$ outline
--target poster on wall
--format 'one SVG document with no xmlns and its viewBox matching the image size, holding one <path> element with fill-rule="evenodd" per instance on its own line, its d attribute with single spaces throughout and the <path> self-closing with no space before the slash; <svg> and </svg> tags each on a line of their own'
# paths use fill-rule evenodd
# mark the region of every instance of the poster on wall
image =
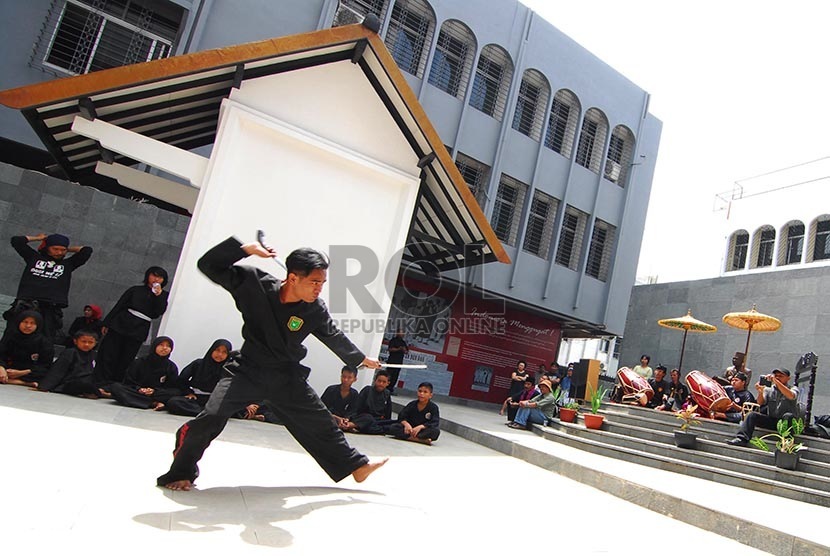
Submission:
<svg viewBox="0 0 830 556">
<path fill-rule="evenodd" d="M 500 403 L 508 394 L 511 374 L 519 360 L 524 360 L 529 370 L 537 372 L 541 364 L 548 365 L 556 359 L 561 333 L 558 323 L 516 309 L 504 308 L 502 304 L 478 298 L 465 298 L 454 291 L 408 278 L 404 285 L 399 284 L 395 291 L 386 329 L 382 359 L 386 354 L 386 346 L 397 330 L 403 331 L 408 348 L 404 363 L 424 363 L 427 369 L 402 369 L 396 387 L 415 391 L 420 382 L 433 382 L 435 394 Z"/>
</svg>

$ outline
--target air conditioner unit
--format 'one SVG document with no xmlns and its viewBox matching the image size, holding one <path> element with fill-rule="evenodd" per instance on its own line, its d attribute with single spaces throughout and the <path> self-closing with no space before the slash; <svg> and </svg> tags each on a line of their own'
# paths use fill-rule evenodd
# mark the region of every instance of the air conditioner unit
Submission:
<svg viewBox="0 0 830 556">
<path fill-rule="evenodd" d="M 346 6 L 340 5 L 337 10 L 331 27 L 343 26 L 362 23 L 365 16 Z"/>
<path fill-rule="evenodd" d="M 612 160 L 607 160 L 605 168 L 605 178 L 609 180 L 616 183 L 619 179 L 621 172 L 621 166 L 619 163 Z"/>
</svg>

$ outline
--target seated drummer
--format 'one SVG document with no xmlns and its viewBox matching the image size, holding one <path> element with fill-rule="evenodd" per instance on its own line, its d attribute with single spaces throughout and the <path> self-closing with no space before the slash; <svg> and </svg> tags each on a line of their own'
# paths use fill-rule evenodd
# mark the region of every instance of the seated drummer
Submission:
<svg viewBox="0 0 830 556">
<path fill-rule="evenodd" d="M 747 382 L 751 379 L 752 371 L 749 369 L 744 367 L 745 353 L 736 351 L 732 358 L 732 365 L 725 370 L 722 376 L 714 377 L 714 379 L 722 385 L 726 387 L 731 385 L 731 380 L 734 375 L 739 372 L 743 372 L 747 378 Z"/>
<path fill-rule="evenodd" d="M 746 389 L 748 381 L 747 375 L 742 372 L 736 372 L 731 379 L 731 385 L 725 388 L 727 394 L 732 404 L 722 412 L 713 412 L 712 417 L 717 419 L 735 423 L 740 423 L 742 419 L 742 407 L 744 403 L 755 403 L 756 399 L 752 393 Z"/>
<path fill-rule="evenodd" d="M 670 384 L 665 379 L 667 368 L 661 364 L 655 368 L 653 378 L 649 379 L 648 381 L 654 393 L 653 397 L 645 406 L 654 409 L 665 406 L 668 399 L 668 394 L 670 390 Z"/>
</svg>

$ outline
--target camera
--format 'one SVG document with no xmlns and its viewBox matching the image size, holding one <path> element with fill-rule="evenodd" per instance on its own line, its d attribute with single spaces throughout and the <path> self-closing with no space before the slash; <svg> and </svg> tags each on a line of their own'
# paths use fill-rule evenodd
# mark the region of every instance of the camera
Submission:
<svg viewBox="0 0 830 556">
<path fill-rule="evenodd" d="M 772 382 L 770 378 L 767 376 L 761 376 L 759 381 L 760 385 L 767 387 L 768 387 L 772 386 Z"/>
</svg>

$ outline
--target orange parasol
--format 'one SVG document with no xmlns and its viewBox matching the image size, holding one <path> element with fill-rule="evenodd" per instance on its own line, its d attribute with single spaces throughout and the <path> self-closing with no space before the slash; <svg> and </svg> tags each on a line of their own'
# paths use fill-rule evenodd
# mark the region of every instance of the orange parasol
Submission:
<svg viewBox="0 0 830 556">
<path fill-rule="evenodd" d="M 704 333 L 717 332 L 717 327 L 694 318 L 691 313 L 690 308 L 684 317 L 663 319 L 658 321 L 659 325 L 667 328 L 682 329 L 684 333 L 678 370 L 682 372 L 682 362 L 685 349 L 686 337 L 689 331 Z"/>
<path fill-rule="evenodd" d="M 749 356 L 749 349 L 751 333 L 754 331 L 761 332 L 773 332 L 778 330 L 781 326 L 781 321 L 774 317 L 757 312 L 755 304 L 750 311 L 728 313 L 723 316 L 723 322 L 735 328 L 748 330 L 746 345 L 744 352 L 745 354 L 742 370 L 746 368 Z"/>
</svg>

